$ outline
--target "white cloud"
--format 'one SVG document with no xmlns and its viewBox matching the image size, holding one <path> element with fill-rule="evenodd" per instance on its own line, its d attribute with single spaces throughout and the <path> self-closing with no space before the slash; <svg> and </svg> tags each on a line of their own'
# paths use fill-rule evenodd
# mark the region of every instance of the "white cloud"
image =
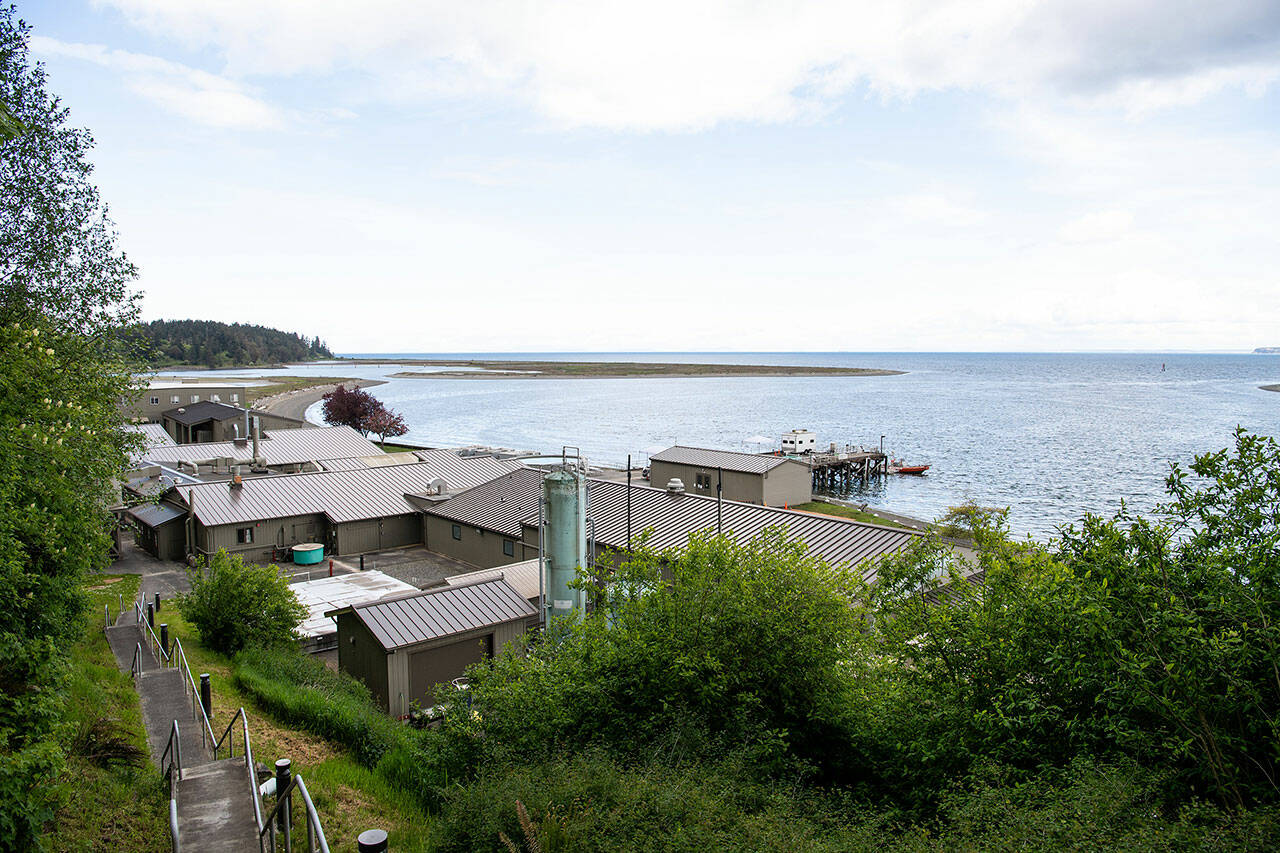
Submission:
<svg viewBox="0 0 1280 853">
<path fill-rule="evenodd" d="M 1118 239 L 1128 232 L 1133 220 L 1133 212 L 1126 210 L 1108 210 L 1089 213 L 1064 224 L 1059 230 L 1058 235 L 1064 241 L 1070 243 L 1084 243 Z"/>
<path fill-rule="evenodd" d="M 198 123 L 221 128 L 248 129 L 271 129 L 282 125 L 282 117 L 279 111 L 247 91 L 245 87 L 229 79 L 157 57 L 108 48 L 102 45 L 63 42 L 46 37 L 34 36 L 30 39 L 31 50 L 39 57 L 64 57 L 88 62 L 120 73 L 134 92 L 154 102 L 163 108 Z"/>
<path fill-rule="evenodd" d="M 1182 104 L 1231 86 L 1254 92 L 1273 84 L 1280 70 L 1280 6 L 1265 0 L 1044 0 L 916 0 L 835 4 L 818 0 L 777 3 L 589 0 L 574 2 L 440 2 L 436 0 L 369 0 L 356 8 L 344 0 L 222 0 L 212 4 L 179 0 L 98 0 L 152 31 L 223 52 L 231 74 L 285 75 L 355 68 L 373 74 L 383 96 L 506 92 L 521 98 L 545 116 L 566 124 L 628 129 L 694 130 L 724 121 L 786 121 L 819 109 L 859 86 L 892 97 L 939 89 L 983 90 L 1014 98 L 1043 92 L 1120 100 L 1130 111 Z"/>
</svg>

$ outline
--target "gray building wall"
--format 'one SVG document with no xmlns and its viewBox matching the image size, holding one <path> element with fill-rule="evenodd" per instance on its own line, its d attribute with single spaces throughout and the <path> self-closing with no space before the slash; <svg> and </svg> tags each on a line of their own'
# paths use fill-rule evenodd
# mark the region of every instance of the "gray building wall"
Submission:
<svg viewBox="0 0 1280 853">
<path fill-rule="evenodd" d="M 382 709 L 389 711 L 389 667 L 390 657 L 353 612 L 337 614 L 338 655 L 339 668 L 367 686 Z"/>
<path fill-rule="evenodd" d="M 185 556 L 185 519 L 177 518 L 155 527 L 150 527 L 134 521 L 135 542 L 146 551 L 161 560 L 181 561 Z"/>
<path fill-rule="evenodd" d="M 725 470 L 723 474 L 723 499 L 770 506 L 781 506 L 807 502 L 811 499 L 812 487 L 811 473 L 807 466 L 793 462 L 785 462 L 769 471 L 759 474 Z M 671 478 L 679 478 L 689 493 L 715 497 L 719 472 L 717 468 L 658 461 L 650 462 L 650 484 L 655 487 L 664 489 Z M 699 475 L 709 480 L 710 485 L 702 488 L 697 487 Z"/>
<path fill-rule="evenodd" d="M 123 402 L 120 408 L 126 418 L 136 418 L 142 422 L 160 422 L 163 412 L 195 402 L 212 401 L 243 406 L 247 400 L 247 390 L 245 386 L 227 385 L 223 386 L 191 384 L 144 390 L 134 399 Z M 214 401 L 214 395 L 220 399 Z M 191 398 L 198 397 L 198 401 Z"/>
<path fill-rule="evenodd" d="M 297 516 L 207 527 L 195 522 L 195 547 L 198 552 L 207 555 L 224 548 L 229 554 L 237 554 L 247 561 L 256 562 L 270 562 L 273 546 L 286 547 L 297 544 L 319 542 L 326 545 L 326 554 L 332 551 L 332 540 L 327 519 L 321 514 L 309 514 Z M 240 543 L 238 531 L 243 528 L 253 529 L 253 543 Z"/>
<path fill-rule="evenodd" d="M 514 641 L 525 633 L 526 625 L 524 619 L 510 622 L 445 637 L 396 650 L 387 657 L 387 688 L 391 706 L 390 713 L 397 717 L 410 712 L 415 701 L 423 707 L 429 707 L 432 698 L 426 694 L 431 684 L 424 684 L 422 673 L 432 663 L 423 653 L 437 648 L 450 646 L 461 641 L 473 641 L 496 653 L 507 643 Z M 453 674 L 439 680 L 446 681 L 463 675 L 464 665 L 450 670 Z M 340 635 L 340 647 L 345 642 Z M 339 621 L 339 632 L 343 624 Z"/>
<path fill-rule="evenodd" d="M 205 421 L 190 425 L 183 425 L 170 418 L 162 418 L 163 427 L 175 441 L 181 444 L 229 441 L 246 437 L 243 416 L 234 419 Z M 309 426 L 304 421 L 256 410 L 250 410 L 250 417 L 259 419 L 261 432 L 273 429 L 288 429 Z M 171 405 L 166 410 L 173 410 Z"/>
<path fill-rule="evenodd" d="M 342 523 L 335 526 L 336 541 L 334 551 L 341 555 L 353 555 L 421 543 L 421 528 L 418 514 L 413 513 L 374 519 Z"/>
<path fill-rule="evenodd" d="M 425 529 L 425 546 L 432 551 L 483 568 L 492 568 L 526 560 L 518 537 L 510 537 L 498 532 L 486 530 L 437 516 L 425 515 L 423 524 Z M 504 554 L 504 542 L 512 542 L 512 555 Z M 460 539 L 453 538 L 454 524 L 459 528 Z"/>
</svg>

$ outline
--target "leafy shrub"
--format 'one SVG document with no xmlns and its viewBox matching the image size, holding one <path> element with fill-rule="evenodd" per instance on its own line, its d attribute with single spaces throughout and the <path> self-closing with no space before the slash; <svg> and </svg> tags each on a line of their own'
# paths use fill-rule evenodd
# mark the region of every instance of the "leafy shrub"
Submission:
<svg viewBox="0 0 1280 853">
<path fill-rule="evenodd" d="M 236 685 L 250 695 L 267 711 L 283 723 L 296 726 L 347 747 L 359 762 L 372 769 L 391 748 L 411 745 L 413 732 L 389 717 L 375 705 L 367 688 L 347 675 L 331 671 L 320 662 L 295 648 L 250 648 L 236 656 L 234 678 Z"/>
<path fill-rule="evenodd" d="M 177 607 L 182 616 L 196 628 L 204 645 L 229 655 L 247 647 L 277 645 L 296 640 L 295 630 L 307 613 L 275 566 L 246 565 L 239 555 L 231 556 L 221 549 L 207 561 L 202 559 L 188 574 L 193 589 L 177 598 Z"/>
<path fill-rule="evenodd" d="M 745 544 L 709 535 L 695 535 L 682 552 L 661 555 L 645 552 L 621 565 L 593 615 L 523 655 L 510 652 L 471 670 L 472 692 L 482 716 L 485 737 L 494 747 L 537 758 L 561 748 L 586 743 L 600 744 L 624 754 L 651 754 L 656 744 L 676 755 L 748 745 L 764 772 L 789 774 L 824 765 L 840 724 L 840 707 L 846 703 L 844 661 L 859 641 L 861 622 L 848 597 L 861 581 L 857 573 L 827 566 L 775 529 Z"/>
</svg>

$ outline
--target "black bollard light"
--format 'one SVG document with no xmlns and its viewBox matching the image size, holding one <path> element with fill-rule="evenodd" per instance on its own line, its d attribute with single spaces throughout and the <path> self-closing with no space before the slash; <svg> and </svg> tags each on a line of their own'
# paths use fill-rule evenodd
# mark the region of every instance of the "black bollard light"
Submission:
<svg viewBox="0 0 1280 853">
<path fill-rule="evenodd" d="M 169 650 L 169 638 L 168 623 L 162 623 L 160 627 L 160 644 L 165 655 L 167 655 Z"/>
<path fill-rule="evenodd" d="M 161 600 L 160 593 L 156 592 L 154 595 L 154 608 L 157 613 L 161 611 Z"/>
<path fill-rule="evenodd" d="M 385 831 L 377 829 L 363 831 L 357 838 L 357 853 L 388 853 L 388 836 Z"/>
<path fill-rule="evenodd" d="M 208 673 L 202 673 L 200 676 L 200 702 L 207 718 L 212 719 L 213 714 L 211 700 L 211 690 L 210 677 Z"/>
<path fill-rule="evenodd" d="M 291 792 L 280 805 L 277 814 L 277 826 L 285 835 L 284 849 L 289 850 L 289 845 L 291 822 Z M 276 776 L 276 795 L 278 800 L 284 793 L 291 782 L 291 761 L 287 759 L 280 759 L 275 762 Z"/>
<path fill-rule="evenodd" d="M 147 619 L 149 627 L 153 629 L 155 625 L 154 618 L 154 611 L 152 603 L 147 603 Z"/>
</svg>

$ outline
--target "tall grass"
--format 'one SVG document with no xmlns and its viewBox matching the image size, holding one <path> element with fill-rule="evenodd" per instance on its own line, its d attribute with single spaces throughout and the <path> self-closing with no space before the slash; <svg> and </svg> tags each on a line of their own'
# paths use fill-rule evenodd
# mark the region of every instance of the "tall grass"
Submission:
<svg viewBox="0 0 1280 853">
<path fill-rule="evenodd" d="M 393 748 L 411 746 L 412 733 L 376 707 L 367 688 L 347 675 L 333 672 L 319 661 L 291 648 L 252 649 L 241 652 L 235 659 L 234 683 L 280 722 L 305 730 L 347 747 L 359 763 L 369 768 L 375 767 L 385 754 Z"/>
</svg>

